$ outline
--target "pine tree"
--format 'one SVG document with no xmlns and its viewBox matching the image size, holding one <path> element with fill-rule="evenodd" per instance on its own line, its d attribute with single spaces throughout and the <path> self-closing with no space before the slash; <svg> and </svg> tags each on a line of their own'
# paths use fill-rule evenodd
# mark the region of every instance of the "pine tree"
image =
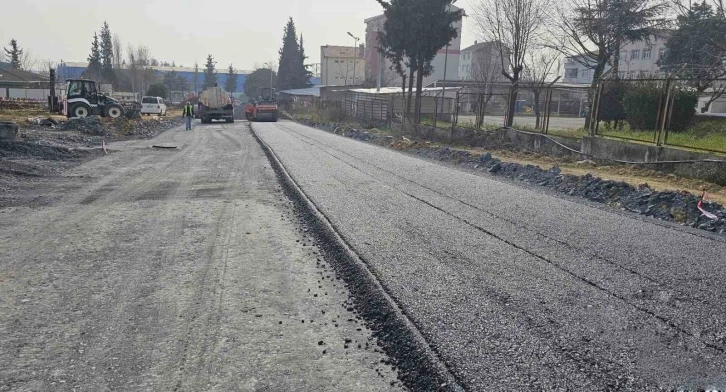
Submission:
<svg viewBox="0 0 726 392">
<path fill-rule="evenodd" d="M 88 66 L 85 73 L 90 79 L 96 80 L 100 77 L 102 69 L 101 56 L 99 45 L 99 38 L 97 34 L 98 33 L 94 33 L 94 38 L 92 44 L 91 52 L 88 58 Z"/>
<path fill-rule="evenodd" d="M 302 59 L 303 54 L 300 51 L 300 46 L 298 43 L 294 21 L 290 18 L 284 30 L 283 45 L 279 52 L 280 56 L 278 75 L 278 89 L 283 90 L 302 88 L 307 86 L 307 81 L 303 78 L 306 71 Z"/>
<path fill-rule="evenodd" d="M 230 64 L 228 70 L 227 78 L 225 86 L 226 91 L 230 93 L 232 93 L 236 91 L 237 87 L 237 74 L 232 64 Z"/>
<path fill-rule="evenodd" d="M 18 47 L 18 43 L 15 39 L 11 39 L 10 44 L 10 50 L 3 48 L 10 61 L 11 68 L 16 69 L 21 69 L 21 57 L 24 51 Z"/>
<path fill-rule="evenodd" d="M 216 63 L 212 55 L 210 54 L 207 59 L 204 74 L 204 88 L 208 88 L 213 87 L 217 84 L 217 76 L 215 68 Z"/>
<path fill-rule="evenodd" d="M 303 36 L 301 32 L 299 44 L 300 57 L 301 59 L 300 61 L 302 65 L 300 79 L 300 85 L 306 87 L 310 86 L 309 80 L 312 76 L 312 72 L 309 70 L 309 66 L 305 65 L 305 63 L 308 58 L 305 54 Z"/>
<path fill-rule="evenodd" d="M 107 82 L 113 82 L 115 78 L 115 75 L 113 71 L 113 61 L 114 57 L 113 48 L 113 39 L 108 25 L 105 21 L 101 29 L 100 44 L 101 66 L 101 72 L 103 79 Z"/>
</svg>

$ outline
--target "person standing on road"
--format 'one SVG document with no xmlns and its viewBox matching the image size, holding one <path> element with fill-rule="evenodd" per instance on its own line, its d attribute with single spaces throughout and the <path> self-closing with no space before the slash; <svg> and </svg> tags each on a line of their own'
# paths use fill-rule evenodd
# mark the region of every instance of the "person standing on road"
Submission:
<svg viewBox="0 0 726 392">
<path fill-rule="evenodd" d="M 186 124 L 186 130 L 191 132 L 192 128 L 192 120 L 194 116 L 194 109 L 190 102 L 187 102 L 183 109 L 183 117 L 185 118 Z"/>
</svg>

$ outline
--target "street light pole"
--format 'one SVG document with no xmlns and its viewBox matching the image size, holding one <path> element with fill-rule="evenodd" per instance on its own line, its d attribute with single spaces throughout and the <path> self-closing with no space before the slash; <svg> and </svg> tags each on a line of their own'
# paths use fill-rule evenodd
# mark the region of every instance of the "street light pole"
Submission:
<svg viewBox="0 0 726 392">
<path fill-rule="evenodd" d="M 377 46 L 377 92 L 380 93 L 381 86 L 382 82 L 382 55 L 381 48 Z M 378 29 L 377 32 L 377 40 L 380 33 L 380 29 Z"/>
<path fill-rule="evenodd" d="M 450 44 L 448 42 L 445 49 L 445 58 L 444 73 L 444 77 L 442 89 L 442 99 L 441 112 L 443 116 L 443 108 L 445 100 L 446 84 L 447 73 L 448 57 L 448 49 Z"/>
<path fill-rule="evenodd" d="M 358 55 L 358 42 L 360 39 L 352 34 L 352 33 L 348 32 L 347 34 L 354 39 L 355 43 L 354 49 L 353 76 L 353 85 L 356 85 L 356 67 Z"/>
</svg>

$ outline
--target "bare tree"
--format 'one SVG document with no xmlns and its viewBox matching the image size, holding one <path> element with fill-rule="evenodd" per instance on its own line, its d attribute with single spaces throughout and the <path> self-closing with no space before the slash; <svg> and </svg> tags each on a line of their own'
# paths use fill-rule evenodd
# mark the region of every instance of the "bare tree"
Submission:
<svg viewBox="0 0 726 392">
<path fill-rule="evenodd" d="M 139 67 L 136 56 L 136 49 L 133 45 L 129 44 L 127 48 L 128 66 L 129 80 L 132 92 L 138 92 L 139 80 Z"/>
<path fill-rule="evenodd" d="M 129 71 L 132 89 L 135 92 L 142 93 L 147 89 L 149 85 L 153 83 L 155 79 L 154 71 L 149 68 L 150 60 L 151 56 L 148 47 L 143 45 L 136 47 L 130 44 L 127 46 L 127 56 L 129 60 Z"/>
<path fill-rule="evenodd" d="M 196 96 L 198 92 L 199 76 L 199 66 L 197 61 L 195 61 L 194 66 L 193 82 L 194 92 L 195 96 Z"/>
<path fill-rule="evenodd" d="M 571 0 L 561 3 L 557 13 L 564 15 L 560 20 L 548 46 L 557 50 L 565 56 L 589 69 L 593 69 L 593 88 L 609 64 L 613 66 L 613 74 L 617 76 L 620 59 L 620 48 L 629 42 L 646 40 L 655 33 L 657 29 L 665 26 L 668 20 L 662 15 L 666 10 L 665 3 L 660 0 Z"/>
<path fill-rule="evenodd" d="M 118 34 L 114 34 L 113 39 L 113 57 L 114 63 L 113 65 L 115 69 L 120 69 L 122 64 L 124 63 L 123 52 L 123 48 L 121 40 Z"/>
<path fill-rule="evenodd" d="M 32 54 L 32 52 L 26 48 L 22 52 L 19 58 L 20 62 L 20 69 L 27 71 L 32 71 L 36 69 L 38 62 Z"/>
<path fill-rule="evenodd" d="M 31 70 L 31 71 L 43 76 L 48 77 L 50 73 L 50 69 L 56 68 L 56 62 L 50 59 L 44 59 L 37 62 L 37 67 Z"/>
<path fill-rule="evenodd" d="M 352 79 L 352 70 L 350 66 L 349 68 L 347 61 L 343 60 L 341 64 L 341 62 L 337 62 L 335 63 L 337 71 L 338 76 L 343 78 L 344 80 L 344 84 L 346 87 L 349 83 L 349 78 Z M 352 84 L 356 84 L 354 82 L 354 80 Z"/>
<path fill-rule="evenodd" d="M 474 7 L 474 17 L 480 34 L 485 40 L 495 42 L 499 52 L 502 68 L 502 74 L 511 82 L 511 88 L 506 126 L 512 126 L 513 122 L 518 90 L 527 54 L 540 40 L 548 17 L 547 11 L 550 6 L 550 0 L 481 0 Z M 505 69 L 507 59 L 509 64 Z"/>
<path fill-rule="evenodd" d="M 548 86 L 559 79 L 559 75 L 561 67 L 561 59 L 560 54 L 552 50 L 542 49 L 529 54 L 525 64 L 522 80 L 526 88 L 532 92 L 533 98 L 533 108 L 536 118 L 535 129 L 541 129 L 541 96 Z"/>
<path fill-rule="evenodd" d="M 400 78 L 399 74 L 395 71 L 393 67 L 384 68 L 381 72 L 381 86 L 385 87 L 393 85 L 394 81 L 396 81 Z M 363 81 L 362 85 L 367 88 L 372 88 L 376 87 L 378 82 L 376 72 L 376 71 L 369 68 L 366 71 L 366 79 Z"/>
<path fill-rule="evenodd" d="M 493 47 L 491 50 L 482 50 L 474 52 L 472 61 L 471 72 L 470 71 L 471 78 L 475 83 L 475 91 L 480 94 L 478 99 L 479 105 L 476 127 L 481 127 L 486 110 L 489 103 L 493 97 L 496 85 L 504 81 L 500 59 L 499 50 Z"/>
</svg>

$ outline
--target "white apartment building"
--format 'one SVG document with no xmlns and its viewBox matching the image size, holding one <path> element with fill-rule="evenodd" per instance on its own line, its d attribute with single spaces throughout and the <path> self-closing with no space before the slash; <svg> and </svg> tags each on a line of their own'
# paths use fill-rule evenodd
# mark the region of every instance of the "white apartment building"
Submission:
<svg viewBox="0 0 726 392">
<path fill-rule="evenodd" d="M 644 77 L 653 77 L 660 76 L 660 69 L 658 63 L 665 53 L 665 44 L 669 36 L 669 31 L 665 30 L 651 36 L 646 40 L 630 42 L 622 46 L 619 58 L 619 77 L 625 79 L 632 79 Z M 591 67 L 587 67 L 575 58 L 566 58 L 564 66 L 565 72 L 563 82 L 589 84 L 593 81 L 594 61 Z M 612 68 L 609 64 L 605 70 Z"/>
<path fill-rule="evenodd" d="M 499 50 L 494 42 L 485 42 L 479 43 L 475 41 L 474 45 L 468 47 L 462 50 L 459 60 L 458 80 L 472 80 L 477 79 L 476 72 L 477 68 L 482 69 L 486 69 L 494 75 L 497 75 L 498 80 L 500 75 L 503 82 L 506 79 L 501 75 L 502 69 L 502 60 L 500 57 Z M 509 57 L 505 55 L 505 62 L 504 67 L 509 69 Z"/>
<path fill-rule="evenodd" d="M 364 44 L 358 48 L 342 46 L 335 46 L 327 45 L 321 47 L 321 62 L 320 67 L 321 85 L 326 86 L 350 86 L 360 85 L 365 79 L 366 65 Z"/>
<path fill-rule="evenodd" d="M 457 79 L 461 49 L 461 35 L 464 21 L 460 20 L 453 24 L 458 33 L 456 38 L 452 39 L 447 47 L 442 47 L 438 52 L 431 64 L 434 69 L 432 74 L 424 78 L 423 85 L 427 85 L 437 80 L 449 79 L 447 80 Z M 365 20 L 366 28 L 366 71 L 371 73 L 371 78 L 375 78 L 377 67 L 378 69 L 378 36 L 383 30 L 383 26 L 386 20 L 385 15 L 379 15 Z M 389 69 L 393 64 L 386 58 L 383 65 L 385 69 Z M 457 11 L 462 9 L 452 5 L 450 9 Z M 393 83 L 396 86 L 400 85 L 400 80 L 396 79 Z"/>
</svg>

